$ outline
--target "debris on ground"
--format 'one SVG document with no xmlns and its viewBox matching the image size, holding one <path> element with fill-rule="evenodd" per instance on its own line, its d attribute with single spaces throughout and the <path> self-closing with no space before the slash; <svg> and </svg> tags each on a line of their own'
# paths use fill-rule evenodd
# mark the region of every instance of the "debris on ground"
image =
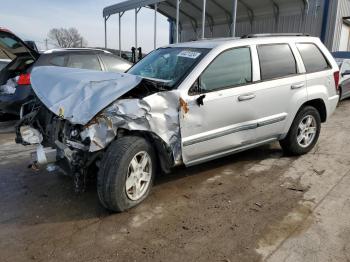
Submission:
<svg viewBox="0 0 350 262">
<path fill-rule="evenodd" d="M 316 169 L 313 169 L 314 172 L 319 176 L 320 176 L 324 174 L 326 170 L 322 170 L 320 171 Z"/>
</svg>

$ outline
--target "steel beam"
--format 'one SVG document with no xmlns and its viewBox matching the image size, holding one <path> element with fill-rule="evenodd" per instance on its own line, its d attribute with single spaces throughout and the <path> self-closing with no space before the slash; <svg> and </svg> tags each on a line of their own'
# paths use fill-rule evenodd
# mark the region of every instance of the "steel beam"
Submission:
<svg viewBox="0 0 350 262">
<path fill-rule="evenodd" d="M 107 48 L 107 20 L 108 20 L 110 16 L 106 16 L 105 18 L 104 16 L 104 25 L 105 39 L 105 48 Z"/>
<path fill-rule="evenodd" d="M 203 0 L 203 4 L 202 15 L 202 39 L 206 38 L 205 37 L 205 29 L 206 13 L 206 0 Z"/>
<path fill-rule="evenodd" d="M 157 43 L 157 13 L 158 5 L 156 2 L 154 5 L 154 12 L 155 10 L 154 15 L 154 49 L 156 49 Z"/>
<path fill-rule="evenodd" d="M 176 43 L 180 42 L 179 41 L 179 20 L 180 16 L 179 18 L 180 10 L 180 4 L 181 0 L 176 0 Z"/>
<path fill-rule="evenodd" d="M 231 29 L 231 36 L 234 37 L 235 37 L 237 15 L 237 0 L 233 0 L 232 14 Z"/>
<path fill-rule="evenodd" d="M 137 51 L 138 45 L 138 32 L 137 28 L 138 30 L 138 23 L 137 25 L 138 18 L 137 20 L 138 16 L 138 12 L 141 10 L 141 6 L 140 8 L 135 8 L 135 48 Z"/>
<path fill-rule="evenodd" d="M 119 35 L 119 40 L 118 38 L 119 44 L 119 55 L 120 57 L 122 52 L 121 41 L 121 17 L 123 16 L 124 12 L 118 14 L 119 20 L 119 33 L 118 31 Z"/>
</svg>

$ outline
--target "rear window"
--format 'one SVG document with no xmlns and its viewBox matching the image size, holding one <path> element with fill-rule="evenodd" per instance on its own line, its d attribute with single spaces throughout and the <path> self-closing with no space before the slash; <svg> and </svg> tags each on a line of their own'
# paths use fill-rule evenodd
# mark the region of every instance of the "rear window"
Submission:
<svg viewBox="0 0 350 262">
<path fill-rule="evenodd" d="M 303 61 L 307 73 L 311 73 L 325 70 L 330 68 L 329 64 L 322 53 L 319 49 L 315 44 L 307 43 L 301 43 L 296 45 L 299 51 Z"/>
<path fill-rule="evenodd" d="M 268 80 L 283 77 L 290 75 L 293 75 L 297 73 L 296 62 L 293 54 L 288 44 L 273 44 L 269 45 L 262 45 L 258 46 L 258 53 L 260 62 L 261 80 Z"/>
<path fill-rule="evenodd" d="M 107 71 L 114 72 L 119 72 L 117 73 L 124 72 L 132 66 L 127 62 L 112 55 L 106 54 L 101 54 L 100 56 L 102 59 L 104 63 L 107 68 Z"/>
<path fill-rule="evenodd" d="M 92 54 L 70 54 L 68 62 L 67 67 L 77 68 L 84 69 L 97 70 L 101 71 L 101 69 L 99 61 L 96 55 Z"/>
<path fill-rule="evenodd" d="M 60 55 L 58 56 L 52 57 L 49 61 L 50 64 L 55 66 L 59 66 L 63 67 L 65 64 L 65 60 L 66 56 L 62 55 Z"/>
</svg>

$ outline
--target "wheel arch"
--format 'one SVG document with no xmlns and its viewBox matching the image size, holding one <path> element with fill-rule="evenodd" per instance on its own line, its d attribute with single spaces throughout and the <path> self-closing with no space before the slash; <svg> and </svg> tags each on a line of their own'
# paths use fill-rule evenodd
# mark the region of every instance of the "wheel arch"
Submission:
<svg viewBox="0 0 350 262">
<path fill-rule="evenodd" d="M 306 106 L 311 106 L 315 108 L 319 113 L 321 118 L 321 122 L 323 123 L 326 122 L 327 118 L 327 110 L 326 105 L 323 99 L 319 98 L 318 99 L 314 99 L 307 101 L 303 104 L 301 106 L 298 111 L 296 115 L 297 115 L 302 108 Z"/>
<path fill-rule="evenodd" d="M 151 145 L 154 149 L 156 152 L 157 161 L 163 173 L 170 173 L 171 168 L 175 165 L 174 157 L 171 149 L 169 145 L 161 138 L 156 134 L 150 131 L 132 130 L 131 130 L 120 128 L 118 131 L 116 138 L 117 139 L 124 136 L 137 136 L 145 138 Z"/>
</svg>

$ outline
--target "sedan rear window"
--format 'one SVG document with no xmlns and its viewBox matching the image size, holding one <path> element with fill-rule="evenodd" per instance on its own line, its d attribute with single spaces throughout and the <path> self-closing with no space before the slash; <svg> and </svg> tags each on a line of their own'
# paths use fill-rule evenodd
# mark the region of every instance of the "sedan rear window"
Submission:
<svg viewBox="0 0 350 262">
<path fill-rule="evenodd" d="M 77 68 L 84 69 L 96 70 L 101 71 L 101 68 L 100 63 L 96 55 L 84 54 L 70 54 L 68 62 L 67 67 Z"/>
<path fill-rule="evenodd" d="M 330 66 L 324 56 L 316 45 L 309 43 L 301 43 L 296 45 L 299 51 L 303 61 L 307 73 L 311 73 L 325 70 L 330 68 Z"/>
<path fill-rule="evenodd" d="M 272 44 L 270 45 L 262 45 L 258 46 L 258 52 L 260 63 L 261 76 L 261 80 L 268 80 L 283 77 L 290 75 L 296 74 L 297 72 L 296 62 L 293 54 L 288 44 Z"/>
</svg>

